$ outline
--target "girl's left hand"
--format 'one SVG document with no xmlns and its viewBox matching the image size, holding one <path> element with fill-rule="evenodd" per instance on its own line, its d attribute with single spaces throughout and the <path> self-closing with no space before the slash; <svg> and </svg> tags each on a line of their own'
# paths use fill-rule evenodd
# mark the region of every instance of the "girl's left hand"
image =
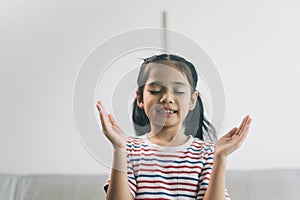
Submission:
<svg viewBox="0 0 300 200">
<path fill-rule="evenodd" d="M 243 120 L 238 129 L 237 127 L 234 128 L 225 135 L 218 140 L 215 147 L 215 156 L 225 158 L 230 154 L 240 147 L 240 146 L 246 137 L 250 127 L 251 119 L 249 115 L 247 115 Z"/>
</svg>

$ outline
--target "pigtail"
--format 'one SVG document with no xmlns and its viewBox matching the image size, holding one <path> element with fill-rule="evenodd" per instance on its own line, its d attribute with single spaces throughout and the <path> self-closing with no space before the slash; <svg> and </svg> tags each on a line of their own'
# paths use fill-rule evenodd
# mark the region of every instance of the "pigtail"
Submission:
<svg viewBox="0 0 300 200">
<path fill-rule="evenodd" d="M 208 139 L 209 140 L 213 142 L 215 142 L 217 137 L 216 132 L 214 128 L 210 122 L 208 121 L 204 115 L 204 110 L 202 101 L 199 93 L 196 104 L 195 108 L 189 112 L 183 124 L 185 128 L 185 134 L 188 135 L 192 135 L 202 140 Z"/>
<path fill-rule="evenodd" d="M 143 108 L 142 110 L 137 104 L 137 99 L 135 99 L 133 105 L 133 110 L 132 114 L 133 126 L 135 131 L 138 136 L 143 135 L 151 130 L 150 122 Z M 140 89 L 139 87 L 139 92 L 144 90 L 142 86 Z M 141 97 L 142 99 L 142 96 Z"/>
<path fill-rule="evenodd" d="M 198 122 L 198 128 L 196 136 L 197 137 L 203 140 L 205 139 L 209 139 L 211 141 L 215 142 L 217 139 L 217 135 L 215 130 L 213 126 L 206 118 L 204 114 L 203 104 L 201 98 L 199 94 L 197 98 L 197 103 L 199 107 L 199 109 L 198 113 L 200 113 L 200 118 Z"/>
</svg>

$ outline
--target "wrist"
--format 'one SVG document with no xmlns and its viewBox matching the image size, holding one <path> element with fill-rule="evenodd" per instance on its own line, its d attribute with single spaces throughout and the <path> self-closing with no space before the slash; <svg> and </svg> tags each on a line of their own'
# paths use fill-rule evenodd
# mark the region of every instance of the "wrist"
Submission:
<svg viewBox="0 0 300 200">
<path fill-rule="evenodd" d="M 126 147 L 120 147 L 114 146 L 113 148 L 113 152 L 116 154 L 125 154 L 126 152 Z"/>
<path fill-rule="evenodd" d="M 228 155 L 227 157 L 227 155 L 216 152 L 214 154 L 214 159 L 222 162 L 226 162 L 227 160 Z"/>
<path fill-rule="evenodd" d="M 114 151 L 121 150 L 126 150 L 126 145 L 124 141 L 124 144 L 118 144 L 120 145 L 112 144 Z"/>
<path fill-rule="evenodd" d="M 118 171 L 123 173 L 127 173 L 127 153 L 125 148 L 114 148 L 113 151 L 113 161 L 112 168 Z"/>
</svg>

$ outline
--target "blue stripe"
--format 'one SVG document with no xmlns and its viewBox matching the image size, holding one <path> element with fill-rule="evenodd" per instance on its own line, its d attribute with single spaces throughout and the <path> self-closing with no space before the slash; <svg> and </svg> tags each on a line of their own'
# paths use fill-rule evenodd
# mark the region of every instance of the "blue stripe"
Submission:
<svg viewBox="0 0 300 200">
<path fill-rule="evenodd" d="M 127 147 L 131 148 L 133 146 L 135 148 L 147 147 L 149 145 L 143 144 L 138 145 L 132 144 L 126 144 Z"/>
<path fill-rule="evenodd" d="M 198 182 L 199 180 L 198 178 L 184 177 L 174 176 L 176 177 L 172 176 L 174 177 L 167 177 L 160 175 L 153 175 L 141 174 L 137 176 L 140 177 L 160 177 L 166 179 L 179 179 L 192 180 Z"/>
<path fill-rule="evenodd" d="M 206 152 L 213 152 L 211 148 L 209 146 L 208 148 L 202 147 L 198 149 L 195 149 L 195 148 L 191 146 L 192 147 L 188 147 L 187 150 L 192 150 L 198 152 L 202 150 L 204 150 Z"/>
<path fill-rule="evenodd" d="M 203 162 L 199 160 L 200 161 L 193 161 L 183 160 L 179 161 L 175 160 L 164 160 L 153 158 L 146 158 L 142 157 L 138 159 L 131 159 L 132 162 L 137 161 L 143 160 L 146 161 L 154 161 L 165 162 L 176 163 L 180 164 L 178 163 L 184 163 L 197 164 L 201 164 L 199 163 L 203 164 Z"/>
<path fill-rule="evenodd" d="M 135 177 L 130 176 L 127 177 L 135 181 L 137 180 L 134 178 Z"/>
<path fill-rule="evenodd" d="M 134 168 L 130 166 L 128 166 L 128 169 L 132 171 L 134 171 Z"/>
<path fill-rule="evenodd" d="M 206 160 L 213 160 L 213 157 L 207 157 Z"/>
<path fill-rule="evenodd" d="M 163 195 L 161 194 L 173 197 L 183 196 L 185 197 L 189 197 L 195 199 L 196 197 L 195 195 L 179 194 L 171 194 L 163 192 L 139 192 L 138 191 L 137 196 L 140 195 Z"/>
<path fill-rule="evenodd" d="M 208 186 L 209 184 L 205 182 L 202 182 L 200 186 L 200 187 L 203 186 Z"/>
<path fill-rule="evenodd" d="M 192 150 L 196 152 L 198 152 L 202 149 L 195 149 L 192 147 L 188 147 L 187 150 Z"/>
<path fill-rule="evenodd" d="M 208 170 L 212 170 L 212 167 L 205 167 L 205 164 L 203 170 L 202 168 L 202 173 Z"/>
</svg>

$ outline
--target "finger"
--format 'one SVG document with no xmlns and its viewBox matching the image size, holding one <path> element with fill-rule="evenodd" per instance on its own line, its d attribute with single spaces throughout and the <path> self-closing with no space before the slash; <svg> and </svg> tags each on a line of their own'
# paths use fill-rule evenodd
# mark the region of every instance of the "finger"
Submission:
<svg viewBox="0 0 300 200">
<path fill-rule="evenodd" d="M 99 110 L 100 113 L 102 113 L 106 120 L 109 120 L 105 109 L 103 104 L 99 99 L 97 106 Z"/>
<path fill-rule="evenodd" d="M 108 116 L 110 120 L 110 121 L 116 130 L 116 131 L 121 137 L 126 138 L 123 131 L 121 129 L 116 122 L 114 118 L 111 114 L 108 114 Z"/>
<path fill-rule="evenodd" d="M 247 123 L 248 118 L 249 120 L 249 115 L 245 116 L 247 117 L 244 117 L 242 121 L 236 134 L 238 135 L 242 133 L 240 132 L 242 132 L 244 128 Z"/>
<path fill-rule="evenodd" d="M 115 120 L 111 114 L 108 114 L 108 117 L 111 124 L 120 131 L 120 129 L 118 125 Z"/>
<path fill-rule="evenodd" d="M 251 119 L 250 117 L 247 121 L 247 123 L 243 128 L 241 131 L 241 133 L 239 135 L 239 140 L 241 144 L 243 141 L 244 141 L 248 134 L 250 126 L 251 120 Z"/>
<path fill-rule="evenodd" d="M 110 120 L 109 119 L 106 112 L 104 107 L 101 101 L 99 99 L 97 106 L 97 107 L 99 111 L 101 123 L 104 130 L 107 130 L 109 127 Z"/>
<path fill-rule="evenodd" d="M 237 133 L 238 135 L 242 127 L 245 120 L 245 118 L 244 118 L 241 123 L 238 129 Z"/>
<path fill-rule="evenodd" d="M 235 134 L 238 129 L 239 128 L 235 127 L 229 131 L 226 135 L 226 136 L 231 137 Z"/>
<path fill-rule="evenodd" d="M 249 116 L 249 119 L 248 119 L 243 131 L 243 132 L 247 132 L 243 134 L 247 134 L 250 128 L 250 125 L 252 120 Z"/>
<path fill-rule="evenodd" d="M 101 100 L 98 100 L 96 106 L 99 112 L 100 112 L 100 105 L 99 105 L 101 102 Z"/>
<path fill-rule="evenodd" d="M 248 134 L 249 130 L 245 130 L 243 133 L 243 135 L 242 133 L 240 138 L 239 136 L 239 140 L 238 144 L 239 146 L 243 143 L 246 138 Z"/>
<path fill-rule="evenodd" d="M 248 130 L 250 126 L 251 120 L 250 116 L 247 116 L 247 118 L 242 128 L 241 133 L 245 132 L 245 130 Z"/>
<path fill-rule="evenodd" d="M 237 147 L 238 147 L 242 144 L 246 137 L 248 133 L 249 128 L 251 120 L 250 116 L 248 114 L 244 119 L 242 123 L 241 129 L 239 129 L 237 135 L 236 133 L 236 137 L 233 138 L 233 140 Z"/>
<path fill-rule="evenodd" d="M 115 120 L 111 114 L 108 114 L 108 117 L 109 119 L 112 124 L 113 125 L 118 127 L 118 126 Z"/>
</svg>

